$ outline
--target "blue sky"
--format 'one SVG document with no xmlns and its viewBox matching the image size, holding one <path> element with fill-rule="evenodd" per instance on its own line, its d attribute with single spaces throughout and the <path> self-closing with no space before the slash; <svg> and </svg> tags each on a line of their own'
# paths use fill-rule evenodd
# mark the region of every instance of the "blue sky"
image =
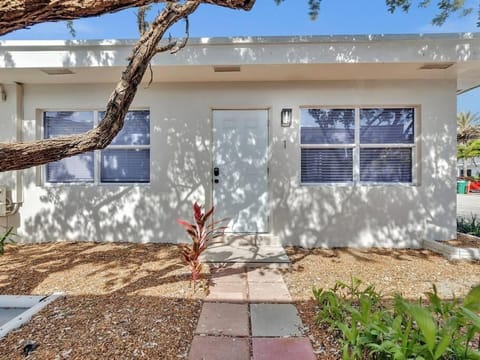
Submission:
<svg viewBox="0 0 480 360">
<path fill-rule="evenodd" d="M 390 14 L 387 10 L 384 0 L 323 0 L 319 18 L 313 22 L 308 18 L 307 0 L 287 0 L 278 7 L 273 0 L 257 0 L 255 6 L 250 12 L 234 11 L 210 5 L 202 5 L 190 19 L 190 36 L 195 37 L 230 36 L 319 35 L 342 34 L 391 34 L 447 32 L 467 32 L 480 31 L 476 26 L 475 10 L 471 16 L 465 17 L 453 16 L 441 27 L 431 25 L 431 20 L 435 14 L 435 7 L 420 9 L 413 7 L 408 14 L 401 12 Z M 135 19 L 135 9 L 129 9 L 121 12 L 96 18 L 77 20 L 74 24 L 77 34 L 77 39 L 129 39 L 138 37 Z M 27 30 L 20 30 L 2 37 L 0 39 L 72 39 L 64 23 L 39 24 Z M 480 90 L 458 97 L 458 111 L 470 110 L 480 113 Z M 181 36 L 184 30 L 182 26 L 175 26 L 171 31 L 172 36 Z M 467 4 L 475 5 L 476 1 L 466 0 Z"/>
</svg>

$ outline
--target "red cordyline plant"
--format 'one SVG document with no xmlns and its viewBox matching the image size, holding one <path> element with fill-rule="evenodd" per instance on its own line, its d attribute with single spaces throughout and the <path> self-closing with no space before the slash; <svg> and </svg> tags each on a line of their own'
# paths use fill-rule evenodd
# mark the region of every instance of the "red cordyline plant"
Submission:
<svg viewBox="0 0 480 360">
<path fill-rule="evenodd" d="M 199 258 L 201 254 L 207 247 L 209 241 L 223 235 L 226 228 L 226 226 L 217 226 L 227 220 L 224 219 L 214 222 L 207 223 L 209 218 L 213 215 L 214 211 L 213 205 L 206 213 L 202 213 L 202 208 L 196 201 L 193 205 L 194 223 L 190 223 L 184 220 L 177 219 L 177 223 L 184 227 L 186 231 L 192 240 L 192 244 L 188 244 L 184 243 L 180 244 L 181 255 L 185 263 L 189 265 L 191 269 L 191 280 L 195 286 L 197 280 L 201 271 L 201 265 Z"/>
</svg>

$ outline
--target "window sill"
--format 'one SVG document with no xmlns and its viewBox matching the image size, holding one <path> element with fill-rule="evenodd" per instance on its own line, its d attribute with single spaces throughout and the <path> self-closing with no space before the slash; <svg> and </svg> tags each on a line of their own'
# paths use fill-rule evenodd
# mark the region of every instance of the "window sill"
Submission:
<svg viewBox="0 0 480 360">
<path fill-rule="evenodd" d="M 150 187 L 152 182 L 146 183 L 97 183 L 93 182 L 89 183 L 74 182 L 68 183 L 51 183 L 43 182 L 42 186 L 47 188 L 70 187 L 109 187 L 107 186 L 114 187 Z"/>
<path fill-rule="evenodd" d="M 332 187 L 390 187 L 394 186 L 399 187 L 417 187 L 421 185 L 417 183 L 398 183 L 384 182 L 380 183 L 358 182 L 349 182 L 335 183 L 331 182 L 325 183 L 304 183 L 300 182 L 300 186 L 313 187 L 327 186 Z"/>
</svg>

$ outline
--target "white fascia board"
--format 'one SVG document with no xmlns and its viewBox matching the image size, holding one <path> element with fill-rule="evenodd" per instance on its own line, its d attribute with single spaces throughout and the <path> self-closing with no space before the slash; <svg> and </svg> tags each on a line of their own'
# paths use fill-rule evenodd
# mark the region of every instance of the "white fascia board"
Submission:
<svg viewBox="0 0 480 360">
<path fill-rule="evenodd" d="M 480 60 L 480 35 L 476 33 L 461 34 L 395 35 L 325 36 L 271 37 L 201 38 L 190 40 L 186 48 L 174 55 L 166 53 L 157 55 L 151 63 L 158 66 L 241 65 L 250 64 L 255 65 L 368 63 L 462 62 Z M 102 67 L 125 66 L 135 41 L 131 40 L 109 40 L 95 41 L 0 41 L 0 68 L 49 68 Z"/>
</svg>

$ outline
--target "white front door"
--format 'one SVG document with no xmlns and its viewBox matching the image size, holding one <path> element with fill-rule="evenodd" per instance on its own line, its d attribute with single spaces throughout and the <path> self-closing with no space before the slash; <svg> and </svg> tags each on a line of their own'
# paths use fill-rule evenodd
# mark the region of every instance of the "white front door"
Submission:
<svg viewBox="0 0 480 360">
<path fill-rule="evenodd" d="M 268 232 L 268 110 L 213 110 L 213 200 L 215 208 L 215 220 L 229 218 L 227 232 L 244 233 L 259 233 Z"/>
</svg>

